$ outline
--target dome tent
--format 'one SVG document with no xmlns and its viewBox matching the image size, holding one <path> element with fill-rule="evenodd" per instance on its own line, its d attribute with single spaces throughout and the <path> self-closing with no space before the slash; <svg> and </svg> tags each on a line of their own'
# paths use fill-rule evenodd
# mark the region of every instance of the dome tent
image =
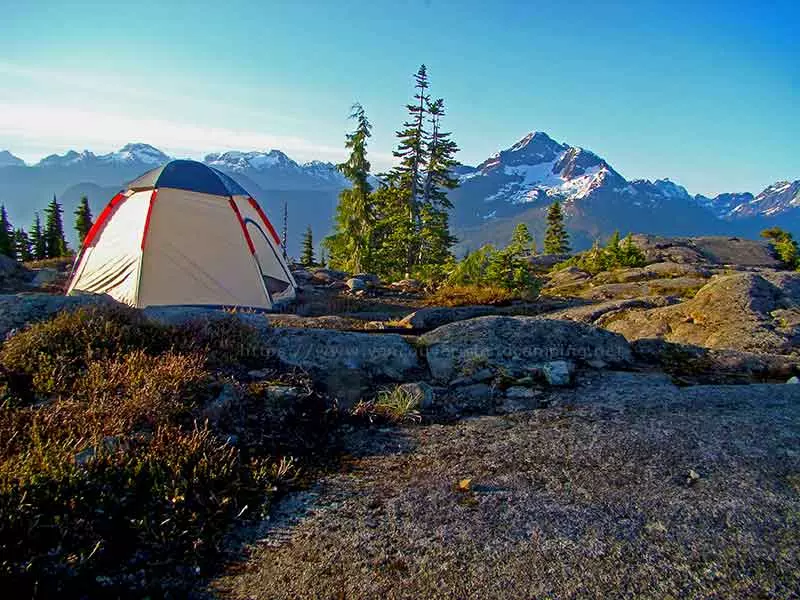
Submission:
<svg viewBox="0 0 800 600">
<path fill-rule="evenodd" d="M 175 160 L 144 174 L 129 184 L 127 190 L 116 195 L 104 209 L 87 235 L 76 261 L 67 292 L 106 293 L 119 301 L 138 308 L 162 305 L 216 306 L 267 309 L 295 297 L 296 284 L 281 254 L 279 237 L 258 203 L 231 177 L 202 163 L 186 160 Z"/>
</svg>

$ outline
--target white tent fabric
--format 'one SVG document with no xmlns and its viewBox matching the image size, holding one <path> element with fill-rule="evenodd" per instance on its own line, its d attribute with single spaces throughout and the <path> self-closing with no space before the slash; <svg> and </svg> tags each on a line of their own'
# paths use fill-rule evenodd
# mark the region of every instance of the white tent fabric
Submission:
<svg viewBox="0 0 800 600">
<path fill-rule="evenodd" d="M 204 181 L 205 172 L 197 185 L 198 164 L 191 161 L 174 161 L 163 168 L 167 183 L 183 187 L 158 187 L 165 177 L 157 173 L 151 177 L 153 187 L 128 191 L 115 197 L 99 217 L 86 239 L 76 262 L 68 293 L 84 292 L 108 294 L 121 302 L 140 308 L 161 305 L 196 305 L 271 309 L 277 303 L 294 298 L 296 285 L 284 260 L 272 226 L 256 202 L 245 193 L 222 195 L 219 191 L 245 192 L 229 178 L 223 180 L 224 189 Z M 175 163 L 191 163 L 183 172 L 170 167 Z M 201 165 L 213 175 L 219 173 L 209 167 Z M 148 182 L 147 174 L 136 180 Z M 219 193 L 205 193 L 209 189 Z"/>
</svg>

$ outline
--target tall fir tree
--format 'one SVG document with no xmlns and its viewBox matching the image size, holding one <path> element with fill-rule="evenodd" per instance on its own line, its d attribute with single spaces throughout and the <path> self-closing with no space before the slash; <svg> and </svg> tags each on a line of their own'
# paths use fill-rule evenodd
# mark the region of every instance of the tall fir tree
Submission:
<svg viewBox="0 0 800 600">
<path fill-rule="evenodd" d="M 44 233 L 47 258 L 57 258 L 67 255 L 67 243 L 64 235 L 62 215 L 64 211 L 54 195 L 45 212 L 46 217 L 45 222 L 45 229 Z"/>
<path fill-rule="evenodd" d="M 0 209 L 0 254 L 3 255 L 14 258 L 15 257 L 14 236 L 14 231 L 7 214 L 4 204 Z"/>
<path fill-rule="evenodd" d="M 311 226 L 308 225 L 303 237 L 300 262 L 303 267 L 309 267 L 314 266 L 315 262 L 313 240 L 313 234 Z"/>
<path fill-rule="evenodd" d="M 47 257 L 47 248 L 44 229 L 43 231 L 40 217 L 38 212 L 36 212 L 30 235 L 32 247 L 33 260 L 41 260 Z"/>
<path fill-rule="evenodd" d="M 25 261 L 29 261 L 33 259 L 31 240 L 26 232 L 22 228 L 18 228 L 14 233 L 14 247 L 17 260 L 21 262 Z"/>
<path fill-rule="evenodd" d="M 457 164 L 454 157 L 458 150 L 458 146 L 450 137 L 452 133 L 443 131 L 441 122 L 445 114 L 444 100 L 440 98 L 428 104 L 428 120 L 430 127 L 430 133 L 426 140 L 427 163 L 424 175 L 424 182 L 421 203 L 420 235 L 421 239 L 420 250 L 417 262 L 421 264 L 437 265 L 453 260 L 450 248 L 457 240 L 449 232 L 449 210 L 453 207 L 448 197 L 448 192 L 458 187 L 458 180 L 452 174 L 453 167 Z"/>
<path fill-rule="evenodd" d="M 393 151 L 394 156 L 400 159 L 400 163 L 389 173 L 389 179 L 393 186 L 403 189 L 407 195 L 407 199 L 409 214 L 409 220 L 419 228 L 420 218 L 420 193 L 423 187 L 422 174 L 427 165 L 427 151 L 425 143 L 428 134 L 425 129 L 426 117 L 430 103 L 430 97 L 426 91 L 429 85 L 426 65 L 422 64 L 415 76 L 415 86 L 416 92 L 411 103 L 405 105 L 409 115 L 408 121 L 404 122 L 402 130 L 395 132 L 399 140 L 397 150 Z"/>
<path fill-rule="evenodd" d="M 544 250 L 545 254 L 565 254 L 570 252 L 569 236 L 564 224 L 564 217 L 559 201 L 554 201 L 549 208 L 547 216 L 547 228 L 544 241 Z"/>
<path fill-rule="evenodd" d="M 346 135 L 345 147 L 351 151 L 348 160 L 338 165 L 338 169 L 351 183 L 350 187 L 340 192 L 335 218 L 335 229 L 333 235 L 326 238 L 325 245 L 329 250 L 331 266 L 353 272 L 371 271 L 371 256 L 372 236 L 375 224 L 375 217 L 371 194 L 373 189 L 368 180 L 371 165 L 367 157 L 367 144 L 370 137 L 372 127 L 362 106 L 357 103 L 352 106 L 350 118 L 356 121 L 355 131 Z"/>
<path fill-rule="evenodd" d="M 78 240 L 80 244 L 82 244 L 93 224 L 93 219 L 89 205 L 87 196 L 82 196 L 79 204 L 74 214 L 76 218 L 75 223 L 75 229 L 78 235 Z"/>
</svg>

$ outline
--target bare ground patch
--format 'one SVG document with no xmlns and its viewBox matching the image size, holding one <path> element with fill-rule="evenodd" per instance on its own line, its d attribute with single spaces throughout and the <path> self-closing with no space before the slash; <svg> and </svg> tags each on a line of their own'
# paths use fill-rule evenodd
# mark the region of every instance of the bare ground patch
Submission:
<svg viewBox="0 0 800 600">
<path fill-rule="evenodd" d="M 211 587 L 221 598 L 581 598 L 612 597 L 663 598 L 793 598 L 800 575 L 800 386 L 674 387 L 661 375 L 608 373 L 588 375 L 576 389 L 552 393 L 553 408 L 406 428 L 355 430 L 345 436 L 349 468 L 321 479 L 312 489 L 288 496 L 281 504 L 246 562 L 233 565 Z"/>
</svg>

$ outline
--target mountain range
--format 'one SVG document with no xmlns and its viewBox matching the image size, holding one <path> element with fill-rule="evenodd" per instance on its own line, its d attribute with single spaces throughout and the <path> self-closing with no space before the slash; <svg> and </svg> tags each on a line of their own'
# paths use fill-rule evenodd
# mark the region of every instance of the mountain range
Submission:
<svg viewBox="0 0 800 600">
<path fill-rule="evenodd" d="M 668 179 L 627 181 L 606 160 L 588 150 L 555 141 L 544 132 L 534 132 L 476 166 L 459 165 L 454 169 L 461 185 L 450 194 L 454 207 L 450 221 L 459 240 L 459 251 L 486 243 L 506 244 L 516 223 L 527 222 L 537 240 L 543 237 L 545 211 L 554 198 L 563 201 L 574 248 L 581 249 L 617 230 L 669 235 L 732 235 L 755 238 L 760 230 L 775 225 L 794 231 L 800 230 L 800 180 L 777 182 L 756 195 L 748 192 L 724 193 L 712 198 L 693 194 Z M 149 144 L 128 144 L 116 152 L 98 155 L 86 150 L 49 156 L 30 166 L 8 151 L 0 151 L 0 202 L 6 206 L 13 224 L 29 226 L 35 211 L 41 210 L 55 193 L 65 208 L 65 222 L 71 225 L 73 213 L 82 194 L 88 196 L 95 215 L 128 180 L 171 159 L 168 155 Z M 236 151 L 208 154 L 202 161 L 235 177 L 263 206 L 277 226 L 281 222 L 283 202 L 288 204 L 289 253 L 297 255 L 303 230 L 310 224 L 318 240 L 330 230 L 339 191 L 348 184 L 332 163 L 317 161 L 298 163 L 279 150 L 245 152 Z"/>
</svg>

